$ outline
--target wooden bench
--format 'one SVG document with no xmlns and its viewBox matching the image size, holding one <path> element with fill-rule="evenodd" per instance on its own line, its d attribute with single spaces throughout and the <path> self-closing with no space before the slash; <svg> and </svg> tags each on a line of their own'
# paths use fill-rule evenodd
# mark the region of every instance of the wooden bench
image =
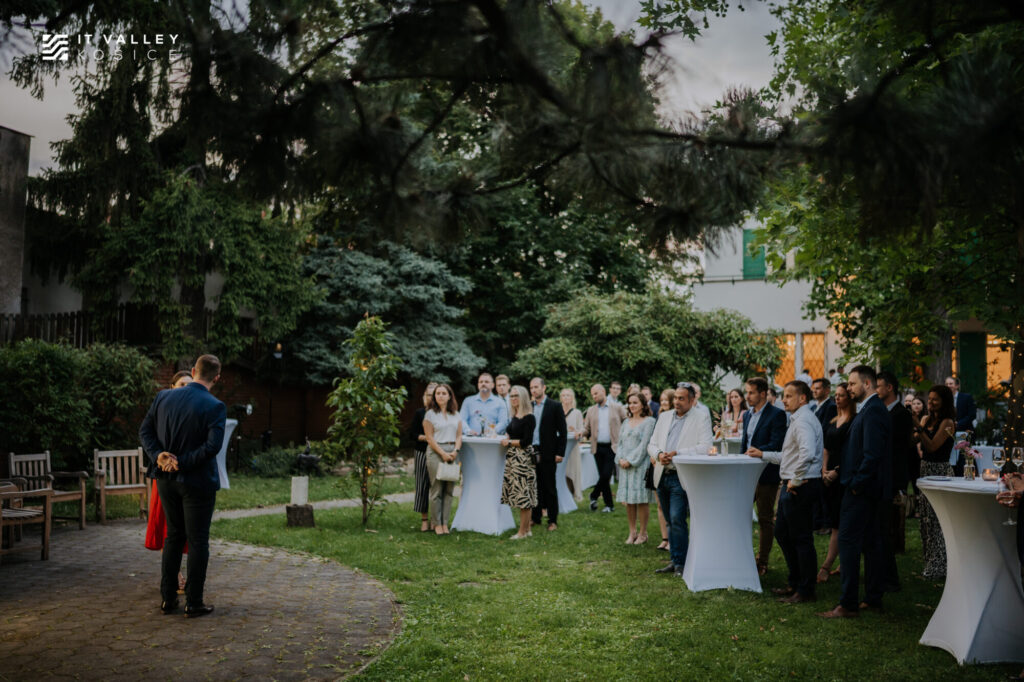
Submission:
<svg viewBox="0 0 1024 682">
<path fill-rule="evenodd" d="M 89 475 L 86 471 L 68 472 L 52 472 L 50 450 L 42 453 L 22 454 L 8 453 L 9 475 L 14 478 L 22 478 L 27 480 L 31 489 L 49 489 L 53 490 L 52 503 L 69 502 L 78 501 L 78 513 L 74 516 L 53 516 L 54 519 L 77 520 L 81 529 L 85 529 L 87 496 L 86 485 Z M 72 489 L 61 489 L 54 484 L 58 481 L 74 481 L 77 485 Z"/>
<path fill-rule="evenodd" d="M 97 512 L 100 523 L 106 523 L 106 499 L 108 495 L 140 495 L 140 517 L 145 517 L 148 507 L 149 486 L 145 475 L 146 469 L 142 447 L 132 450 L 100 451 L 94 449 L 94 474 L 96 478 Z"/>
<path fill-rule="evenodd" d="M 30 484 L 24 479 L 0 480 L 0 556 L 16 552 L 40 550 L 42 560 L 48 560 L 51 528 L 52 496 L 53 489 L 25 490 Z M 42 524 L 41 545 L 18 546 L 15 531 L 20 531 L 22 527 L 31 524 Z M 24 505 L 25 500 L 37 498 L 42 500 L 42 507 L 28 507 Z"/>
</svg>

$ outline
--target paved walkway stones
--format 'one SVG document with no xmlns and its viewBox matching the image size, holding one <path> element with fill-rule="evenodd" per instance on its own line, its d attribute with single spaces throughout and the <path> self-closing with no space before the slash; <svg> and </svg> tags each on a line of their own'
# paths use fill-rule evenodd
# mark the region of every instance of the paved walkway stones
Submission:
<svg viewBox="0 0 1024 682">
<path fill-rule="evenodd" d="M 163 617 L 159 610 L 159 553 L 143 548 L 145 523 L 131 519 L 85 529 L 57 528 L 52 539 L 50 561 L 41 561 L 32 554 L 16 555 L 0 564 L 0 680 L 73 679 L 219 680 L 249 678 L 284 680 L 337 679 L 358 671 L 389 644 L 400 627 L 400 611 L 391 593 L 370 576 L 314 556 L 211 540 L 211 559 L 206 588 L 207 600 L 217 608 L 211 616 L 188 620 L 180 613 Z"/>
</svg>

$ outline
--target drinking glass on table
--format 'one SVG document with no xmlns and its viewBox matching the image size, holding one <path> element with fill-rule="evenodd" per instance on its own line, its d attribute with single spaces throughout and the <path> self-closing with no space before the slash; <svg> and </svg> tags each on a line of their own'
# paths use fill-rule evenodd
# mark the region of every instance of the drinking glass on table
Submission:
<svg viewBox="0 0 1024 682">
<path fill-rule="evenodd" d="M 1012 461 L 1019 473 L 1021 467 L 1024 462 L 1024 447 L 1014 447 L 1012 450 Z"/>
<path fill-rule="evenodd" d="M 1005 449 L 997 447 L 992 450 L 992 458 L 993 464 L 1000 473 L 1007 460 L 1006 457 Z"/>
<path fill-rule="evenodd" d="M 1013 517 L 1014 513 L 1012 508 L 1008 508 L 1008 517 L 1006 521 L 1004 521 L 1002 525 L 1007 526 L 1014 526 L 1018 524 Z M 1011 490 L 1004 481 L 1003 477 L 1000 477 L 998 481 L 998 491 L 997 495 Z"/>
</svg>

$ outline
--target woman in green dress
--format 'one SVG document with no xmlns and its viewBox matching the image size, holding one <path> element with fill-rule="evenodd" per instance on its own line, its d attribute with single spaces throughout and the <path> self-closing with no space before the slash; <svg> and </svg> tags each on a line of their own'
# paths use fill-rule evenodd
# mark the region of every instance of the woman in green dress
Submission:
<svg viewBox="0 0 1024 682">
<path fill-rule="evenodd" d="M 647 448 L 655 426 L 655 421 L 650 415 L 649 407 L 640 393 L 630 394 L 627 400 L 628 419 L 621 426 L 617 451 L 618 462 L 620 469 L 616 501 L 626 505 L 629 528 L 629 535 L 625 544 L 643 544 L 648 540 L 647 527 L 649 515 L 649 506 L 652 494 L 645 484 L 645 475 L 650 462 L 647 452 Z"/>
</svg>

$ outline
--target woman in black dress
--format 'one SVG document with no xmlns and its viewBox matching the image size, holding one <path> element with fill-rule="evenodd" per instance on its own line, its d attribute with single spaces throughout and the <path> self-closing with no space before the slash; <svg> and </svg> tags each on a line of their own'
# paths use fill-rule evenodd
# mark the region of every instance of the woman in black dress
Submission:
<svg viewBox="0 0 1024 682">
<path fill-rule="evenodd" d="M 822 477 L 829 525 L 831 532 L 827 554 L 817 577 L 817 582 L 822 583 L 827 581 L 830 575 L 836 572 L 832 568 L 838 554 L 838 534 L 840 509 L 844 489 L 840 482 L 839 469 L 852 421 L 857 413 L 848 391 L 848 383 L 837 384 L 835 398 L 837 414 L 826 426 L 824 434 L 824 452 L 822 468 Z"/>
<path fill-rule="evenodd" d="M 424 406 L 416 411 L 411 425 L 410 434 L 415 443 L 414 458 L 414 470 L 415 492 L 413 511 L 421 513 L 421 532 L 428 532 L 431 528 L 428 514 L 430 481 L 426 463 L 426 454 L 427 444 L 423 428 L 423 420 L 437 384 L 432 381 L 425 389 L 422 399 Z"/>
<path fill-rule="evenodd" d="M 954 441 L 956 415 L 952 392 L 946 386 L 936 385 L 929 390 L 927 406 L 928 415 L 915 430 L 920 443 L 921 461 L 920 472 L 922 477 L 933 476 L 953 476 L 953 467 L 949 464 Z M 937 517 L 926 496 L 922 495 L 919 499 L 920 528 L 925 566 L 922 575 L 928 579 L 944 578 L 946 574 L 946 553 L 944 539 Z"/>
<path fill-rule="evenodd" d="M 538 505 L 538 492 L 534 454 L 533 437 L 536 423 L 530 405 L 529 394 L 524 386 L 512 386 L 509 395 L 512 417 L 506 429 L 506 435 L 501 444 L 507 448 L 501 496 L 501 503 L 519 510 L 520 523 L 519 530 L 511 539 L 516 540 L 531 536 L 530 528 L 532 509 Z"/>
</svg>

